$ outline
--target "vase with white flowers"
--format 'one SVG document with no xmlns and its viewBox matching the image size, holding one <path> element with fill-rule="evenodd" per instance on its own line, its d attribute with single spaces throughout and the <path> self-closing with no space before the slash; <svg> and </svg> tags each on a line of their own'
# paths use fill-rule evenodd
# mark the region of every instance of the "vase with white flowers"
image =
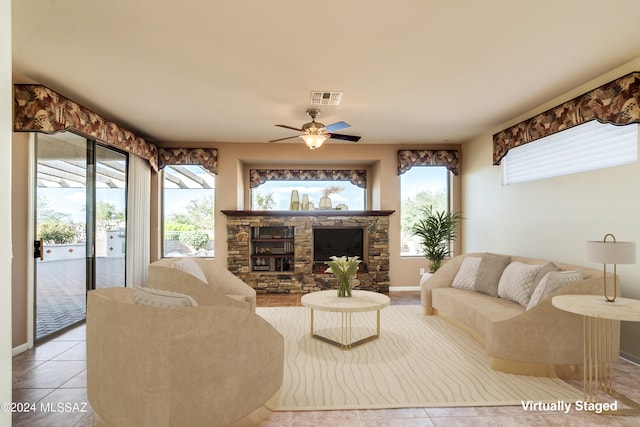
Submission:
<svg viewBox="0 0 640 427">
<path fill-rule="evenodd" d="M 325 272 L 326 273 L 333 273 L 338 280 L 338 297 L 351 297 L 351 282 L 354 278 L 358 270 L 358 267 L 361 262 L 358 256 L 351 257 L 341 256 L 343 257 L 332 256 L 330 261 L 326 261 L 325 264 L 329 265 Z"/>
</svg>

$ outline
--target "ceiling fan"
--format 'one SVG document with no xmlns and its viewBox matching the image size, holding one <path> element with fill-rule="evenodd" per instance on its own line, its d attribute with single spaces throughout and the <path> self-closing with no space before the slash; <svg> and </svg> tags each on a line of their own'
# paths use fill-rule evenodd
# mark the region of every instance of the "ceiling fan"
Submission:
<svg viewBox="0 0 640 427">
<path fill-rule="evenodd" d="M 342 121 L 327 125 L 315 121 L 315 118 L 320 114 L 320 110 L 315 108 L 307 109 L 306 113 L 311 117 L 312 121 L 305 124 L 300 128 L 284 125 L 275 125 L 275 126 L 298 131 L 304 134 L 288 137 L 268 141 L 271 142 L 277 142 L 298 137 L 302 138 L 310 149 L 315 149 L 321 146 L 324 141 L 328 138 L 356 142 L 360 140 L 361 136 L 356 136 L 333 133 L 333 132 L 350 127 L 350 125 Z"/>
</svg>

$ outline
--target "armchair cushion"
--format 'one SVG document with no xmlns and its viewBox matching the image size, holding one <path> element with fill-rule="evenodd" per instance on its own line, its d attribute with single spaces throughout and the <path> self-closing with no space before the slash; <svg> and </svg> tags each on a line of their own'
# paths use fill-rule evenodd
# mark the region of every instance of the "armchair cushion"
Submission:
<svg viewBox="0 0 640 427">
<path fill-rule="evenodd" d="M 188 295 L 159 289 L 149 288 L 133 287 L 133 302 L 136 304 L 162 308 L 192 307 L 196 307 L 198 305 L 194 299 Z"/>
<path fill-rule="evenodd" d="M 171 264 L 173 268 L 174 268 L 192 275 L 205 283 L 209 283 L 204 273 L 201 268 L 193 259 L 189 258 L 183 258 Z"/>
</svg>

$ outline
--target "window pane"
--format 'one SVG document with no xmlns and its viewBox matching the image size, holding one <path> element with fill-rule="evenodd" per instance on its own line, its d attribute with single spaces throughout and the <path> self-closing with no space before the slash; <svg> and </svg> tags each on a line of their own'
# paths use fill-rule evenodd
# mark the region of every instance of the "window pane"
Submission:
<svg viewBox="0 0 640 427">
<path fill-rule="evenodd" d="M 251 205 L 253 210 L 289 210 L 291 206 L 292 193 L 294 190 L 298 192 L 299 210 L 303 210 L 302 204 L 305 194 L 309 202 L 309 210 L 319 209 L 321 205 L 321 199 L 326 193 L 331 202 L 331 209 L 341 208 L 351 210 L 365 210 L 365 198 L 366 190 L 346 181 L 268 181 L 263 184 L 251 190 Z"/>
<path fill-rule="evenodd" d="M 503 161 L 504 183 L 507 185 L 622 165 L 636 162 L 638 158 L 638 124 L 618 126 L 591 121 L 509 150 Z"/>
<path fill-rule="evenodd" d="M 179 166 L 175 165 L 164 167 L 163 194 L 163 257 L 169 257 L 186 256 L 213 257 L 214 253 L 214 201 L 215 181 L 214 176 L 201 166 L 197 165 Z"/>
<path fill-rule="evenodd" d="M 412 225 L 419 219 L 421 208 L 431 205 L 437 211 L 449 211 L 449 172 L 445 167 L 435 166 L 415 166 L 400 176 L 401 180 L 401 256 L 422 256 L 421 239 L 411 233 Z"/>
</svg>

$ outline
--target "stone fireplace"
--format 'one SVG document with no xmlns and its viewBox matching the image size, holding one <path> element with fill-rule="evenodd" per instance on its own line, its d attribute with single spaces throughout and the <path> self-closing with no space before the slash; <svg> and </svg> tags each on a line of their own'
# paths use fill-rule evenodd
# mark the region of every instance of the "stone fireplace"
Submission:
<svg viewBox="0 0 640 427">
<path fill-rule="evenodd" d="M 227 261 L 229 270 L 255 289 L 259 293 L 304 293 L 335 288 L 337 284 L 333 275 L 324 273 L 326 266 L 323 259 L 331 255 L 361 256 L 363 261 L 357 277 L 360 282 L 358 289 L 382 292 L 387 292 L 389 288 L 389 217 L 394 211 L 224 211 L 227 218 Z M 256 227 L 293 227 L 293 266 L 290 271 L 267 272 L 255 271 L 252 267 L 251 243 Z M 324 246 L 314 250 L 314 245 L 319 239 Z"/>
</svg>

